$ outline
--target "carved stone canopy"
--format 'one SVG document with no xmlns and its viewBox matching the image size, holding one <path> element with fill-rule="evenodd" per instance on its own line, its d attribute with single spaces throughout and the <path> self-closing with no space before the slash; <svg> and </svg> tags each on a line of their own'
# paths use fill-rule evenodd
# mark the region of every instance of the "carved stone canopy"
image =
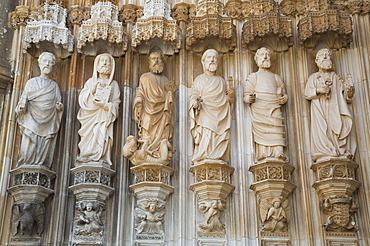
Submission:
<svg viewBox="0 0 370 246">
<path fill-rule="evenodd" d="M 91 7 L 91 18 L 83 22 L 79 30 L 77 41 L 77 46 L 78 52 L 83 53 L 89 55 L 96 55 L 100 51 L 98 46 L 94 44 L 100 40 L 103 40 L 105 44 L 100 47 L 105 47 L 105 52 L 107 52 L 114 56 L 120 56 L 124 54 L 127 47 L 127 35 L 123 28 L 122 22 L 118 21 L 118 7 L 110 2 L 99 2 Z"/>
<path fill-rule="evenodd" d="M 282 15 L 278 13 L 266 13 L 268 14 L 250 16 L 250 18 L 244 23 L 242 35 L 243 39 L 243 45 L 251 50 L 256 50 L 264 45 L 269 46 L 275 51 L 284 51 L 293 45 L 293 39 L 292 24 L 290 18 Z"/>
<path fill-rule="evenodd" d="M 23 45 L 23 51 L 31 53 L 33 55 L 37 56 L 44 51 L 50 51 L 63 58 L 68 57 L 73 50 L 73 37 L 70 31 L 66 26 L 67 10 L 57 4 L 52 5 L 45 2 L 36 12 L 34 17 L 35 19 L 27 23 Z"/>
<path fill-rule="evenodd" d="M 149 43 L 156 42 L 155 47 L 156 46 L 162 49 L 166 55 L 171 55 L 179 50 L 181 45 L 181 31 L 178 25 L 176 20 L 172 19 L 170 15 L 171 10 L 169 4 L 164 0 L 150 0 L 145 2 L 144 11 L 144 16 L 138 19 L 132 31 L 132 46 L 137 48 L 140 53 L 149 53 L 150 49 L 153 45 Z"/>
<path fill-rule="evenodd" d="M 352 42 L 352 22 L 351 17 L 349 13 L 331 9 L 319 11 L 310 11 L 305 17 L 300 20 L 298 24 L 298 28 L 300 43 L 304 45 L 309 48 L 314 48 L 319 41 L 326 43 L 327 47 L 333 49 L 339 49 L 344 47 L 348 47 L 349 43 Z"/>
</svg>

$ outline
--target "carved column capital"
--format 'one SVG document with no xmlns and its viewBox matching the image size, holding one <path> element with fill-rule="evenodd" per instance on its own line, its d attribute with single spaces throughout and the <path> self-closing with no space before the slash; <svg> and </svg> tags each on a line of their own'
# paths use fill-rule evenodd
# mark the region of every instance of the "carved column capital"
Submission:
<svg viewBox="0 0 370 246">
<path fill-rule="evenodd" d="M 8 14 L 8 18 L 9 20 L 8 25 L 10 28 L 17 29 L 21 26 L 25 26 L 26 25 L 29 18 L 30 8 L 27 6 L 23 5 L 19 5 L 18 7 L 17 5 L 15 11 L 12 12 Z"/>
<path fill-rule="evenodd" d="M 187 21 L 189 20 L 190 8 L 190 4 L 184 2 L 180 2 L 175 5 L 172 10 L 172 14 L 173 18 L 177 20 L 178 21 Z"/>
<path fill-rule="evenodd" d="M 234 19 L 239 19 L 242 15 L 242 4 L 241 0 L 232 0 L 228 1 L 225 7 L 225 11 L 228 16 Z"/>
<path fill-rule="evenodd" d="M 137 11 L 138 7 L 136 5 L 130 4 L 126 4 L 128 5 L 123 5 L 120 12 L 119 17 L 119 21 L 125 22 L 128 23 L 134 23 L 134 22 L 136 19 L 137 15 Z"/>
</svg>

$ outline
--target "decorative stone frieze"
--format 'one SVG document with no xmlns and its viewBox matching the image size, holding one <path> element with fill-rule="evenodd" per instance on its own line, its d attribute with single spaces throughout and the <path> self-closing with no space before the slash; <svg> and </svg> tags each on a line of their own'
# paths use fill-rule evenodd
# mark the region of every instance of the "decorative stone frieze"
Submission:
<svg viewBox="0 0 370 246">
<path fill-rule="evenodd" d="M 127 35 L 123 28 L 123 24 L 118 19 L 119 10 L 117 6 L 110 2 L 99 2 L 92 6 L 90 12 L 91 18 L 83 22 L 79 30 L 79 33 L 77 39 L 77 46 L 78 52 L 88 55 L 96 55 L 100 49 L 114 56 L 122 56 L 127 48 Z"/>
<path fill-rule="evenodd" d="M 11 28 L 16 29 L 20 27 L 21 26 L 25 26 L 27 23 L 29 16 L 30 12 L 30 8 L 27 6 L 23 5 L 19 5 L 18 7 L 17 5 L 15 11 L 9 13 L 8 16 L 8 21 L 9 19 L 8 26 Z"/>
<path fill-rule="evenodd" d="M 243 45 L 251 50 L 256 50 L 261 47 L 261 45 L 267 44 L 276 51 L 284 51 L 293 45 L 293 38 L 292 25 L 291 21 L 289 17 L 282 16 L 278 13 L 269 13 L 262 15 L 253 15 L 244 23 L 242 35 L 243 39 Z M 271 39 L 273 39 L 271 43 Z"/>
<path fill-rule="evenodd" d="M 224 16 L 224 5 L 218 0 L 201 0 L 195 8 L 195 16 L 190 15 L 190 22 L 187 28 L 186 41 L 186 48 L 198 52 L 202 52 L 210 45 L 211 45 L 220 52 L 227 52 L 234 49 L 236 46 L 236 28 L 233 23 L 232 18 Z"/>
<path fill-rule="evenodd" d="M 53 5 L 46 3 L 45 2 L 37 12 L 37 20 L 34 20 L 27 23 L 23 45 L 23 50 L 32 54 L 37 55 L 45 51 L 53 51 L 60 57 L 68 57 L 73 50 L 73 37 L 70 31 L 66 26 L 67 10 L 57 4 Z"/>
<path fill-rule="evenodd" d="M 148 54 L 152 48 L 158 47 L 165 53 L 163 54 L 171 55 L 175 52 L 177 52 L 181 45 L 181 32 L 176 20 L 172 19 L 170 15 L 171 11 L 170 6 L 165 0 L 152 0 L 146 2 L 144 8 L 144 15 L 140 18 L 138 18 L 132 32 L 132 46 L 137 48 L 138 52 Z"/>
<path fill-rule="evenodd" d="M 300 20 L 298 24 L 298 28 L 300 43 L 305 45 L 306 47 L 311 48 L 315 47 L 318 42 L 325 42 L 329 48 L 334 49 L 339 49 L 344 47 L 348 47 L 349 43 L 352 42 L 352 22 L 351 17 L 349 13 L 331 9 L 319 11 L 309 11 L 305 17 Z"/>
</svg>

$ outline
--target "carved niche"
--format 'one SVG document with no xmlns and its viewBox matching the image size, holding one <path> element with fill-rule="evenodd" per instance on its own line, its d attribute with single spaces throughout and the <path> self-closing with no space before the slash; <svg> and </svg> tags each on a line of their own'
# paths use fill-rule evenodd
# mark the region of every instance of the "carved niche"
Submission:
<svg viewBox="0 0 370 246">
<path fill-rule="evenodd" d="M 119 10 L 117 6 L 110 2 L 99 2 L 92 6 L 90 12 L 91 18 L 83 22 L 79 30 L 77 41 L 77 46 L 78 52 L 90 55 L 96 55 L 99 50 L 101 49 L 109 53 L 114 56 L 122 56 L 127 48 L 127 35 L 123 28 L 123 24 L 118 19 Z"/>
</svg>

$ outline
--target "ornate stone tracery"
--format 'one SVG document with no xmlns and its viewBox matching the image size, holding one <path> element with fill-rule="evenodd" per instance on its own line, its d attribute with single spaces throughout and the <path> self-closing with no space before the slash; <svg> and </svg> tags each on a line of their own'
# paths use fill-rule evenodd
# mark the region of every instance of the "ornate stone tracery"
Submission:
<svg viewBox="0 0 370 246">
<path fill-rule="evenodd" d="M 127 35 L 123 28 L 123 24 L 118 19 L 119 12 L 118 7 L 110 2 L 99 2 L 92 6 L 90 12 L 91 18 L 83 22 L 79 30 L 77 41 L 77 48 L 79 52 L 92 55 L 96 55 L 101 45 L 93 45 L 100 40 L 104 40 L 109 47 L 104 47 L 105 51 L 109 51 L 109 53 L 115 56 L 120 56 L 124 54 L 127 47 Z M 88 47 L 88 43 L 90 46 Z"/>
</svg>

